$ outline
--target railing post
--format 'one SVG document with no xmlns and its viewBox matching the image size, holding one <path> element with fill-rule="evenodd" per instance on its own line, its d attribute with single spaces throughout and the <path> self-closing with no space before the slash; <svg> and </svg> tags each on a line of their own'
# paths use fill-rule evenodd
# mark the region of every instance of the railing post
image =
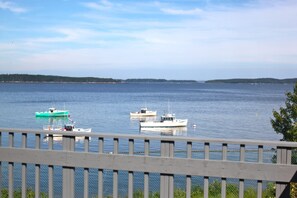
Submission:
<svg viewBox="0 0 297 198">
<path fill-rule="evenodd" d="M 277 163 L 280 164 L 291 164 L 291 148 L 281 147 L 277 147 Z M 289 197 L 290 197 L 290 182 L 276 182 L 276 197 L 284 198 Z"/>
<path fill-rule="evenodd" d="M 161 173 L 160 191 L 160 197 L 173 198 L 174 194 L 174 181 L 173 174 L 167 174 Z M 174 157 L 174 141 L 169 141 L 161 140 L 161 157 Z"/>
<path fill-rule="evenodd" d="M 63 166 L 63 198 L 74 198 L 74 167 L 71 167 Z M 63 150 L 66 151 L 74 151 L 74 147 L 75 137 L 67 136 L 63 136 Z"/>
<path fill-rule="evenodd" d="M 14 168 L 14 164 L 13 162 L 9 162 L 8 165 L 8 179 L 9 177 L 8 186 L 8 196 L 9 198 L 13 198 L 14 188 L 14 176 L 13 172 Z M 13 132 L 9 132 L 9 147 L 12 148 L 14 147 L 14 134 Z"/>
<path fill-rule="evenodd" d="M 186 198 L 191 198 L 191 191 L 192 183 L 192 179 L 191 175 L 187 175 L 186 178 Z M 192 142 L 189 142 L 188 140 L 187 145 L 187 159 L 191 159 L 192 157 Z"/>
<path fill-rule="evenodd" d="M 209 196 L 209 178 L 208 176 L 204 176 L 204 198 L 208 198 Z M 205 160 L 209 160 L 210 144 L 209 142 L 205 142 L 204 145 L 204 158 Z"/>
<path fill-rule="evenodd" d="M 263 184 L 262 180 L 258 180 L 257 183 L 257 198 L 262 198 L 262 190 L 263 186 L 262 182 Z M 258 148 L 258 163 L 263 163 L 263 145 L 259 145 Z"/>
<path fill-rule="evenodd" d="M 150 173 L 146 172 L 144 174 L 144 198 L 149 198 L 149 174 Z M 147 156 L 145 157 L 149 156 L 150 152 L 150 141 L 146 139 L 144 145 L 145 150 L 144 152 L 144 156 Z"/>
<path fill-rule="evenodd" d="M 113 170 L 113 198 L 118 198 L 118 170 Z M 118 138 L 114 138 L 114 149 L 113 153 L 116 154 L 118 154 L 119 140 Z"/>
<path fill-rule="evenodd" d="M 2 163 L 0 160 L 0 197 L 2 197 Z M 0 149 L 2 146 L 2 133 L 0 130 Z"/>
<path fill-rule="evenodd" d="M 22 189 L 21 187 L 22 191 L 22 198 L 26 198 L 27 196 L 26 189 L 27 191 L 27 185 L 26 187 L 27 179 L 27 165 L 26 163 L 22 163 Z M 25 149 L 27 148 L 27 133 L 22 133 L 22 148 Z"/>
<path fill-rule="evenodd" d="M 221 179 L 221 198 L 226 198 L 226 191 L 227 181 L 225 177 L 224 177 L 222 178 Z M 225 161 L 227 160 L 228 144 L 224 143 L 222 145 L 222 160 Z"/>
<path fill-rule="evenodd" d="M 54 196 L 53 191 L 54 193 L 53 182 L 54 170 L 54 166 L 50 165 L 48 167 L 48 196 L 49 198 L 53 198 Z M 53 135 L 51 134 L 49 134 L 48 139 L 48 150 L 53 150 Z"/>
<path fill-rule="evenodd" d="M 244 179 L 239 179 L 239 196 L 240 198 L 244 198 Z M 246 145 L 242 144 L 240 146 L 240 162 L 244 162 L 245 160 L 245 146 Z"/>
<path fill-rule="evenodd" d="M 129 198 L 133 198 L 133 192 L 134 190 L 133 191 L 134 187 L 133 189 L 134 185 L 133 187 L 134 177 L 134 173 L 133 171 L 129 171 L 128 176 L 128 196 Z M 129 139 L 129 155 L 132 155 L 133 157 L 134 153 L 134 139 Z"/>
<path fill-rule="evenodd" d="M 84 168 L 84 198 L 87 198 L 89 194 L 89 168 Z M 84 152 L 87 153 L 89 152 L 89 142 L 90 138 L 86 136 L 85 138 L 84 136 Z"/>
<path fill-rule="evenodd" d="M 98 198 L 103 198 L 104 194 L 103 193 L 103 169 L 98 169 Z M 104 139 L 103 137 L 99 137 L 98 141 L 99 141 L 98 149 L 98 153 L 100 154 L 104 153 Z"/>
<path fill-rule="evenodd" d="M 35 164 L 35 198 L 39 198 L 40 196 L 40 164 Z M 38 134 L 35 134 L 35 149 L 39 150 L 40 148 L 40 136 L 42 135 Z"/>
</svg>

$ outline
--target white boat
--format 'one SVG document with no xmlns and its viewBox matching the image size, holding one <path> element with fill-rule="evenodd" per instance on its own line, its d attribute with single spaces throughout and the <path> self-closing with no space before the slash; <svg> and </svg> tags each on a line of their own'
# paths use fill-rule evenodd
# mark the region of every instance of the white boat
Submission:
<svg viewBox="0 0 297 198">
<path fill-rule="evenodd" d="M 141 129 L 146 128 L 164 128 L 181 127 L 185 127 L 187 126 L 188 120 L 186 119 L 176 119 L 175 114 L 168 113 L 161 116 L 161 120 L 159 121 L 148 121 L 140 122 L 140 125 Z"/>
<path fill-rule="evenodd" d="M 43 128 L 43 130 L 52 131 L 57 131 L 64 132 L 62 131 L 77 132 L 84 132 L 88 133 L 91 132 L 91 128 L 77 128 L 73 125 L 75 124 L 65 124 L 64 126 L 46 125 Z M 56 141 L 62 141 L 63 137 L 63 135 L 61 134 L 53 134 L 53 140 Z M 80 141 L 84 139 L 84 136 L 76 136 L 75 140 L 78 141 Z M 48 135 L 47 133 L 44 139 L 45 140 L 47 141 L 49 137 L 49 133 Z"/>
<path fill-rule="evenodd" d="M 79 132 L 91 132 L 91 128 L 77 128 L 73 125 L 75 124 L 66 124 L 62 127 L 63 126 L 47 125 L 43 127 L 43 130 L 54 131 L 64 131 Z"/>
<path fill-rule="evenodd" d="M 155 116 L 157 115 L 157 111 L 151 111 L 147 109 L 149 108 L 144 107 L 146 108 L 141 108 L 140 111 L 136 112 L 130 112 L 130 116 L 133 117 L 142 117 L 151 116 Z"/>
</svg>

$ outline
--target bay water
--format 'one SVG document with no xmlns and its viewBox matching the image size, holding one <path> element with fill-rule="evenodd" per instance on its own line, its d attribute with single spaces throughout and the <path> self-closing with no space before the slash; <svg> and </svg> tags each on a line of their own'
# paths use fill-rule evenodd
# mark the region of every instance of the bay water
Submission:
<svg viewBox="0 0 297 198">
<path fill-rule="evenodd" d="M 293 84 L 218 84 L 196 83 L 134 83 L 112 84 L 92 84 L 58 83 L 0 83 L 0 128 L 42 129 L 44 125 L 65 123 L 68 119 L 35 118 L 35 112 L 48 110 L 49 106 L 69 110 L 71 119 L 75 121 L 76 127 L 85 128 L 92 128 L 92 132 L 99 133 L 135 134 L 152 135 L 174 135 L 191 137 L 212 138 L 270 140 L 278 140 L 283 138 L 274 132 L 270 122 L 273 109 L 278 110 L 284 103 L 286 98 L 285 93 L 293 90 Z M 141 131 L 139 127 L 139 120 L 130 118 L 129 113 L 133 111 L 138 111 L 142 106 L 158 112 L 158 117 L 167 112 L 175 113 L 177 118 L 189 120 L 187 130 L 170 133 Z M 135 182 L 141 186 L 143 175 L 138 177 L 136 172 Z M 120 185 L 121 194 L 126 195 L 126 185 Z M 112 171 L 106 173 L 106 181 L 111 180 L 112 176 Z M 108 183 L 105 194 L 111 194 L 112 189 Z M 77 179 L 77 185 L 84 179 L 82 173 Z M 55 174 L 60 175 L 62 171 L 57 168 Z M 57 181 L 54 185 L 61 187 L 61 181 Z M 40 188 L 45 191 L 46 181 Z M 7 139 L 3 138 L 3 145 L 7 145 Z M 61 189 L 56 191 L 56 195 L 60 195 Z M 20 167 L 16 168 L 16 172 L 20 172 Z M 83 149 L 83 144 L 77 146 Z M 15 182 L 21 181 L 16 177 Z M 29 181 L 28 185 L 35 186 Z M 124 172 L 122 177 L 127 177 Z M 90 181 L 94 177 L 90 176 Z M 34 175 L 28 176 L 34 178 Z"/>
<path fill-rule="evenodd" d="M 130 134 L 140 134 L 139 121 L 131 119 L 129 115 L 130 111 L 136 111 L 145 106 L 158 112 L 157 120 L 160 115 L 169 111 L 175 113 L 177 118 L 188 119 L 189 123 L 186 132 L 177 134 L 192 137 L 225 138 L 237 138 L 267 140 L 277 140 L 282 138 L 274 132 L 270 123 L 273 108 L 278 110 L 280 106 L 284 106 L 285 93 L 293 90 L 293 84 L 217 84 L 195 83 L 188 84 L 168 83 L 154 83 L 148 84 L 144 83 L 134 84 L 82 84 L 50 83 L 32 84 L 13 83 L 9 84 L 0 83 L 0 106 L 1 110 L 0 127 L 40 129 L 51 121 L 46 118 L 35 118 L 35 111 L 44 111 L 51 107 L 69 110 L 71 119 L 75 121 L 77 127 L 90 128 L 95 132 Z"/>
</svg>

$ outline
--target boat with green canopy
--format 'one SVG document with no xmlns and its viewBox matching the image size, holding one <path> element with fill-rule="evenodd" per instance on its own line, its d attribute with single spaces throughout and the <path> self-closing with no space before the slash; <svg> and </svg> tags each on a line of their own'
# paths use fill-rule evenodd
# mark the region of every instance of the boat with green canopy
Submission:
<svg viewBox="0 0 297 198">
<path fill-rule="evenodd" d="M 48 109 L 50 110 L 49 111 L 39 112 L 35 112 L 35 116 L 38 117 L 68 117 L 69 115 L 69 114 L 68 110 L 57 110 L 56 108 L 52 107 Z"/>
</svg>

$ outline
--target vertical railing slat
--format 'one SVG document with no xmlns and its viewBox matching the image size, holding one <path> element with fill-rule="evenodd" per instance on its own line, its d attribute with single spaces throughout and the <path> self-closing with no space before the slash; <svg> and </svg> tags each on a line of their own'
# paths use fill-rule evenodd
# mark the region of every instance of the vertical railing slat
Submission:
<svg viewBox="0 0 297 198">
<path fill-rule="evenodd" d="M 204 198 L 208 198 L 209 194 L 209 178 L 208 176 L 204 176 Z M 204 145 L 204 158 L 205 160 L 209 160 L 209 156 L 210 146 L 209 142 L 205 142 Z"/>
<path fill-rule="evenodd" d="M 98 169 L 98 198 L 103 198 L 103 169 Z M 99 137 L 98 142 L 99 140 L 98 145 L 98 150 L 99 154 L 102 154 L 104 151 L 104 139 L 103 137 Z"/>
<path fill-rule="evenodd" d="M 171 174 L 168 176 L 169 182 L 169 198 L 173 198 L 174 196 L 174 176 L 175 175 Z M 174 158 L 174 156 L 175 142 L 173 141 L 172 140 L 169 144 L 169 157 Z"/>
<path fill-rule="evenodd" d="M 262 198 L 262 189 L 263 183 L 262 185 L 262 180 L 258 180 L 257 183 L 257 198 Z M 258 163 L 263 163 L 263 147 L 264 146 L 260 145 L 258 147 Z"/>
<path fill-rule="evenodd" d="M 226 183 L 226 178 L 221 178 L 222 181 L 221 186 L 221 196 L 222 198 L 226 198 L 226 188 L 227 184 Z M 227 153 L 228 145 L 225 143 L 223 143 L 222 146 L 222 160 L 225 161 L 227 160 Z"/>
<path fill-rule="evenodd" d="M 239 196 L 240 198 L 244 198 L 244 179 L 239 179 Z M 240 146 L 240 162 L 244 162 L 245 160 L 245 146 L 246 145 L 242 144 Z"/>
<path fill-rule="evenodd" d="M 2 176 L 3 178 L 2 171 L 2 163 L 0 160 L 0 197 L 2 197 Z M 2 146 L 2 133 L 0 130 L 0 149 Z"/>
<path fill-rule="evenodd" d="M 150 173 L 146 172 L 144 174 L 144 198 L 149 198 L 149 174 Z M 145 139 L 144 144 L 144 154 L 145 156 L 149 156 L 150 152 L 150 141 L 147 139 Z"/>
<path fill-rule="evenodd" d="M 89 168 L 84 168 L 84 198 L 88 198 L 89 190 Z M 84 152 L 87 153 L 89 152 L 89 137 L 86 136 L 84 139 Z"/>
<path fill-rule="evenodd" d="M 186 198 L 191 198 L 191 193 L 192 179 L 191 175 L 187 175 L 186 178 Z M 187 142 L 187 159 L 191 159 L 192 157 L 192 142 Z"/>
<path fill-rule="evenodd" d="M 14 164 L 13 162 L 9 162 L 8 165 L 8 179 L 9 177 L 8 186 L 8 196 L 9 198 L 13 198 L 14 188 L 14 176 L 13 172 L 14 168 Z M 14 147 L 14 134 L 13 132 L 9 132 L 9 147 L 12 148 Z"/>
<path fill-rule="evenodd" d="M 22 163 L 22 189 L 21 187 L 22 191 L 22 198 L 26 198 L 27 197 L 26 193 L 27 187 L 26 188 L 27 182 L 27 165 L 26 163 Z M 22 148 L 25 149 L 27 148 L 27 133 L 22 133 Z"/>
<path fill-rule="evenodd" d="M 133 174 L 134 174 L 133 171 L 129 171 L 128 176 L 128 196 L 129 198 L 133 198 Z M 129 139 L 129 155 L 134 155 L 134 139 Z"/>
<path fill-rule="evenodd" d="M 168 184 L 166 183 L 166 179 L 167 179 L 165 175 L 161 173 L 160 176 L 160 197 L 168 197 L 167 190 Z M 167 152 L 166 154 L 166 143 L 163 141 L 161 141 L 161 157 L 162 157 L 166 156 Z"/>
<path fill-rule="evenodd" d="M 113 198 L 118 198 L 118 170 L 113 170 Z M 114 138 L 114 149 L 113 154 L 118 154 L 119 140 L 118 138 Z"/>
<path fill-rule="evenodd" d="M 35 164 L 35 198 L 39 198 L 40 196 L 40 164 Z M 39 150 L 40 148 L 40 134 L 35 134 L 35 149 Z"/>
<path fill-rule="evenodd" d="M 49 165 L 48 168 L 48 196 L 49 198 L 53 198 L 54 196 L 53 183 L 54 167 L 51 165 Z M 48 150 L 53 150 L 53 135 L 51 134 L 49 135 L 48 136 Z"/>
</svg>

